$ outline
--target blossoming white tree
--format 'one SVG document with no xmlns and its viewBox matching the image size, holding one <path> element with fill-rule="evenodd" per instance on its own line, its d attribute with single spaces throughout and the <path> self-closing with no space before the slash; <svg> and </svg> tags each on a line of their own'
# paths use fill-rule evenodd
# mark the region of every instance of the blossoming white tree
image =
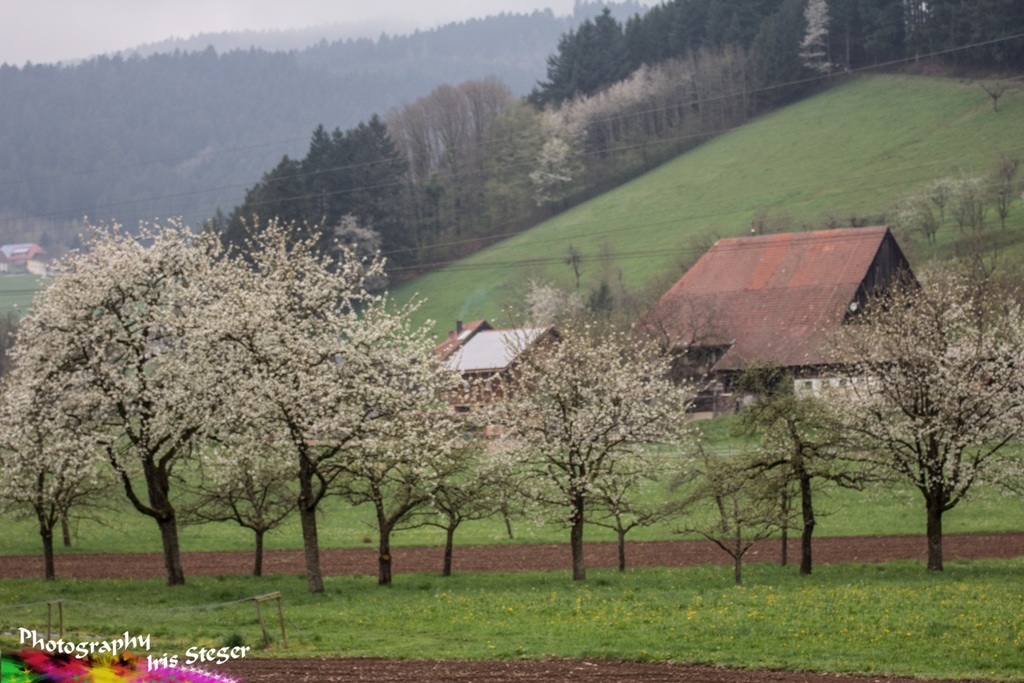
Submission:
<svg viewBox="0 0 1024 683">
<path fill-rule="evenodd" d="M 1024 313 L 1019 304 L 1002 296 L 987 284 L 959 271 L 939 271 L 924 279 L 923 285 L 908 284 L 870 302 L 861 320 L 842 326 L 835 342 L 835 361 L 846 365 L 854 379 L 830 397 L 851 435 L 858 438 L 869 462 L 882 466 L 920 491 L 925 504 L 929 570 L 942 570 L 942 516 L 964 499 L 982 476 L 995 474 L 1002 466 L 1000 455 L 1005 446 L 1024 432 Z"/>
<path fill-rule="evenodd" d="M 508 397 L 494 405 L 494 417 L 504 428 L 505 447 L 517 453 L 527 474 L 527 481 L 537 484 L 529 494 L 542 504 L 563 512 L 563 518 L 569 524 L 574 580 L 585 579 L 585 564 L 583 550 L 584 526 L 597 487 L 624 470 L 640 449 L 653 442 L 678 440 L 683 430 L 686 407 L 691 397 L 688 386 L 676 386 L 668 379 L 669 359 L 619 332 L 601 330 L 585 323 L 563 328 L 560 341 L 524 350 L 516 366 L 513 386 L 507 386 Z"/>
<path fill-rule="evenodd" d="M 439 372 L 426 334 L 410 329 L 410 307 L 394 309 L 383 296 L 367 293 L 364 282 L 381 275 L 382 262 L 365 263 L 349 256 L 333 263 L 317 255 L 315 239 L 294 239 L 288 228 L 272 223 L 255 235 L 246 261 L 233 260 L 217 269 L 216 298 L 207 310 L 205 333 L 219 359 L 214 371 L 224 392 L 222 409 L 215 418 L 223 425 L 244 424 L 251 427 L 251 443 L 264 445 L 266 457 L 283 457 L 296 477 L 309 591 L 323 591 L 316 515 L 320 503 L 354 468 L 354 463 L 384 463 L 387 452 L 416 452 L 404 438 L 420 439 L 421 454 L 444 449 L 436 440 L 445 438 L 445 430 L 413 429 L 409 425 L 425 420 L 451 377 Z"/>
<path fill-rule="evenodd" d="M 560 197 L 563 190 L 574 178 L 574 174 L 579 171 L 573 166 L 576 161 L 573 155 L 573 148 L 567 141 L 560 137 L 550 137 L 544 144 L 538 155 L 535 169 L 529 173 L 530 182 L 535 186 L 535 198 L 538 206 L 557 201 Z"/>
<path fill-rule="evenodd" d="M 800 48 L 800 56 L 805 66 L 815 71 L 822 73 L 829 73 L 832 67 L 828 53 L 828 44 L 830 17 L 826 0 L 808 0 L 804 15 L 807 26 Z"/>
<path fill-rule="evenodd" d="M 32 348 L 32 354 L 20 353 L 21 370 L 36 379 L 39 390 L 56 406 L 62 420 L 74 420 L 89 432 L 94 447 L 102 449 L 134 508 L 155 520 L 161 533 L 168 585 L 184 584 L 179 551 L 177 514 L 170 495 L 173 470 L 178 462 L 190 455 L 213 404 L 208 379 L 209 357 L 189 326 L 194 301 L 204 296 L 200 283 L 216 257 L 219 242 L 210 235 L 193 235 L 177 222 L 145 228 L 138 236 L 130 236 L 116 227 L 96 229 L 85 251 L 72 254 L 60 264 L 58 278 L 37 296 L 19 331 L 18 348 Z"/>
<path fill-rule="evenodd" d="M 43 547 L 44 579 L 55 579 L 53 539 L 56 524 L 67 519 L 73 508 L 98 502 L 100 492 L 111 484 L 101 473 L 102 461 L 83 427 L 73 415 L 62 415 L 45 390 L 40 391 L 41 380 L 17 368 L 4 379 L 0 392 L 0 509 L 35 515 Z M 33 349 L 18 349 L 31 354 Z"/>
</svg>

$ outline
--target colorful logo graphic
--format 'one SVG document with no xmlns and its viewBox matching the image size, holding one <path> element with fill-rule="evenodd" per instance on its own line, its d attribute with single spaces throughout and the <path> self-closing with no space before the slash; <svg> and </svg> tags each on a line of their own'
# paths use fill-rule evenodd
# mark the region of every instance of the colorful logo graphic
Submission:
<svg viewBox="0 0 1024 683">
<path fill-rule="evenodd" d="M 23 650 L 17 653 L 0 655 L 0 682 L 7 683 L 239 683 L 238 679 L 185 666 L 157 666 L 149 668 L 145 659 L 126 652 L 115 656 L 92 655 L 82 658 L 64 654 L 51 654 L 36 650 Z"/>
</svg>

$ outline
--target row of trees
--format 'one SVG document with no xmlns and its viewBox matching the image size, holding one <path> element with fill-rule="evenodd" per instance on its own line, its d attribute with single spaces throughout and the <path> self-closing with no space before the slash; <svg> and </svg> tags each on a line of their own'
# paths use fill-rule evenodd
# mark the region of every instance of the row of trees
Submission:
<svg viewBox="0 0 1024 683">
<path fill-rule="evenodd" d="M 154 226 L 135 238 L 115 229 L 98 229 L 88 251 L 66 258 L 54 283 L 41 293 L 21 325 L 0 401 L 4 419 L 0 437 L 0 467 L 5 503 L 31 510 L 38 520 L 48 576 L 53 577 L 53 529 L 84 499 L 119 484 L 134 508 L 155 521 L 162 538 L 168 585 L 184 583 L 177 532 L 182 521 L 232 520 L 254 530 L 258 549 L 263 535 L 293 511 L 300 519 L 310 591 L 324 590 L 319 558 L 318 511 L 327 495 L 373 507 L 379 532 L 379 582 L 391 583 L 390 537 L 395 528 L 428 522 L 448 531 L 448 571 L 453 533 L 463 520 L 509 509 L 514 490 L 571 522 L 576 578 L 583 578 L 582 525 L 594 488 L 616 477 L 639 480 L 654 471 L 633 466 L 642 444 L 674 435 L 682 424 L 687 392 L 665 379 L 664 358 L 620 335 L 604 336 L 583 327 L 523 366 L 518 381 L 536 390 L 520 392 L 491 416 L 511 437 L 491 452 L 479 445 L 472 425 L 455 420 L 446 403 L 459 378 L 435 359 L 427 333 L 409 327 L 411 307 L 397 308 L 364 285 L 382 271 L 379 259 L 359 260 L 342 247 L 336 261 L 318 254 L 318 237 L 272 224 L 254 234 L 243 257 L 227 249 L 213 232 L 195 234 L 174 223 Z M 538 486 L 521 483 L 536 476 Z"/>
<path fill-rule="evenodd" d="M 408 308 L 394 309 L 383 296 L 367 293 L 363 282 L 380 271 L 380 262 L 344 258 L 330 265 L 316 250 L 316 237 L 298 237 L 273 224 L 254 237 L 245 260 L 224 251 L 216 234 L 194 234 L 173 223 L 132 238 L 117 230 L 98 230 L 88 250 L 63 261 L 60 275 L 34 302 L 31 314 L 23 319 L 13 354 L 15 367 L 5 380 L 4 470 L 36 507 L 53 504 L 65 515 L 68 501 L 104 471 L 114 474 L 135 510 L 155 520 L 161 534 L 168 584 L 183 584 L 178 538 L 179 514 L 173 483 L 195 463 L 209 463 L 211 468 L 256 474 L 246 460 L 261 461 L 272 473 L 289 472 L 297 493 L 292 503 L 301 518 L 310 591 L 323 590 L 317 535 L 317 507 L 342 477 L 357 469 L 359 460 L 410 459 L 414 443 L 417 459 L 427 463 L 451 449 L 443 395 L 453 378 L 437 369 L 426 334 L 408 328 Z M 231 452 L 231 463 L 213 464 L 218 450 Z M 44 536 L 53 518 L 39 519 Z M 47 571 L 52 574 L 52 552 L 47 550 Z"/>
<path fill-rule="evenodd" d="M 229 217 L 215 221 L 234 244 L 242 243 L 246 224 L 259 216 L 335 228 L 350 214 L 362 228 L 375 231 L 392 267 L 410 268 L 464 255 L 653 166 L 723 130 L 739 125 L 752 114 L 750 59 L 744 51 L 729 47 L 719 51 L 703 50 L 689 58 L 643 68 L 603 91 L 540 110 L 516 98 L 504 84 L 492 78 L 438 87 L 429 94 L 348 131 L 316 129 L 303 159 L 286 157 L 247 192 L 245 200 Z"/>
<path fill-rule="evenodd" d="M 640 7 L 626 2 L 564 34 L 529 108 L 509 93 L 525 93 L 517 48 L 489 40 L 493 31 L 517 37 L 516 45 L 531 55 L 571 24 L 548 13 L 498 17 L 400 39 L 338 43 L 288 55 L 249 51 L 219 55 L 212 51 L 134 58 L 99 58 L 74 66 L 0 67 L 0 84 L 12 95 L 0 103 L 0 201 L 12 215 L 48 215 L 49 240 L 73 243 L 82 226 L 67 224 L 83 215 L 115 216 L 132 225 L 139 215 L 181 214 L 199 220 L 236 203 L 252 168 L 271 168 L 242 203 L 238 215 L 335 222 L 336 198 L 357 192 L 394 207 L 392 215 L 372 218 L 393 264 L 433 263 L 532 223 L 546 214 L 641 172 L 717 132 L 806 92 L 809 80 L 826 73 L 953 49 L 941 60 L 1006 71 L 1020 64 L 1020 41 L 1002 40 L 1021 31 L 1019 15 L 1010 1 L 907 3 L 891 0 L 673 0 L 623 22 L 615 18 Z M 380 172 L 359 176 L 369 159 L 355 148 L 343 164 L 320 165 L 331 124 L 350 129 L 361 117 L 373 129 L 372 111 L 381 112 L 407 170 L 392 169 L 388 150 L 382 151 Z M 478 81 L 446 86 L 416 100 L 415 75 L 396 76 L 391 64 L 411 59 L 447 74 L 448 63 L 473 64 Z M 294 143 L 288 142 L 289 158 L 252 147 L 252 139 L 294 141 L 296 129 L 314 130 L 318 122 L 333 122 L 313 135 L 309 161 L 297 162 Z M 560 127 L 541 117 L 540 109 L 572 105 Z M 267 99 L 292 102 L 287 115 L 247 104 Z M 481 110 L 473 97 L 504 91 L 497 109 Z M 489 54 L 469 60 L 455 47 L 464 38 Z M 93 113 L 69 123 L 58 118 L 76 108 Z M 173 212 L 146 199 L 173 197 Z M 580 2 L 573 23 L 597 7 Z M 515 71 L 484 67 L 497 51 L 497 60 Z M 69 173 L 53 176 L 55 153 Z M 483 76 L 495 72 L 509 88 Z M 134 125 L 139 120 L 159 122 L 150 128 Z M 371 219 L 354 210 L 363 226 Z M 168 100 L 153 93 L 178 93 Z"/>
<path fill-rule="evenodd" d="M 795 391 L 792 378 L 767 368 L 748 372 L 746 388 L 760 400 L 744 412 L 742 423 L 754 445 L 740 453 L 716 454 L 684 426 L 694 386 L 671 381 L 672 357 L 632 335 L 565 317 L 558 340 L 525 351 L 512 380 L 469 421 L 455 418 L 446 401 L 460 380 L 436 360 L 425 332 L 409 327 L 409 307 L 397 308 L 364 285 L 381 272 L 380 260 L 361 260 L 342 249 L 336 262 L 318 255 L 317 239 L 272 224 L 255 235 L 244 258 L 224 248 L 217 236 L 169 224 L 132 238 L 115 229 L 97 231 L 88 252 L 71 256 L 22 324 L 0 400 L 0 467 L 4 504 L 32 511 L 43 539 L 47 575 L 53 577 L 53 531 L 82 501 L 119 485 L 136 511 L 153 519 L 162 537 L 168 584 L 184 583 L 177 536 L 180 521 L 232 520 L 253 530 L 260 550 L 262 535 L 293 513 L 299 514 L 310 591 L 322 591 L 317 515 L 327 495 L 372 507 L 378 530 L 379 583 L 391 583 L 390 537 L 396 529 L 430 523 L 446 529 L 445 573 L 450 573 L 454 533 L 463 521 L 520 509 L 568 527 L 575 579 L 585 579 L 584 527 L 591 522 L 617 531 L 623 568 L 626 534 L 633 528 L 673 517 L 679 530 L 705 534 L 733 556 L 740 581 L 740 561 L 753 542 L 798 520 L 802 538 L 801 572 L 810 573 L 816 481 L 858 487 L 899 480 L 918 488 L 926 507 L 929 569 L 942 570 L 942 515 L 960 503 L 980 481 L 1020 482 L 1020 459 L 1003 455 L 1024 430 L 1024 315 L 1017 300 L 978 277 L 951 271 L 908 282 L 868 304 L 864 313 L 839 329 L 833 342 L 840 379 L 820 397 Z M 498 439 L 479 439 L 484 424 L 497 428 Z"/>
<path fill-rule="evenodd" d="M 318 252 L 333 258 L 332 250 L 339 241 L 355 248 L 371 242 L 370 255 L 382 247 L 391 251 L 404 242 L 401 208 L 403 193 L 403 178 L 407 170 L 407 163 L 396 147 L 383 121 L 374 115 L 368 121 L 344 132 L 336 128 L 331 134 L 321 125 L 313 133 L 306 156 L 298 161 L 286 156 L 253 187 L 247 191 L 244 203 L 220 224 L 226 241 L 236 248 L 245 248 L 251 225 L 261 216 L 272 216 L 278 221 L 302 226 L 306 233 L 318 232 Z M 351 229 L 360 228 L 373 231 L 372 235 L 356 235 Z M 318 230 L 320 225 L 331 226 L 332 230 Z M 339 236 L 338 230 L 349 232 Z"/>
</svg>

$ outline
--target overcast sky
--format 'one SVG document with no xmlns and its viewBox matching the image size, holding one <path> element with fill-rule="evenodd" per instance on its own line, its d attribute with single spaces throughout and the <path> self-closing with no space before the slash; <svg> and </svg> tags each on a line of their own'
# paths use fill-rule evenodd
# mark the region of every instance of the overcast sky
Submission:
<svg viewBox="0 0 1024 683">
<path fill-rule="evenodd" d="M 571 13 L 574 0 L 0 0 L 0 62 L 22 66 L 28 61 L 40 63 L 74 60 L 125 49 L 174 37 L 187 38 L 200 33 L 242 30 L 296 29 L 322 24 L 384 22 L 404 31 L 410 27 L 427 28 L 444 23 L 503 12 L 526 12 L 550 6 L 558 16 Z"/>
</svg>

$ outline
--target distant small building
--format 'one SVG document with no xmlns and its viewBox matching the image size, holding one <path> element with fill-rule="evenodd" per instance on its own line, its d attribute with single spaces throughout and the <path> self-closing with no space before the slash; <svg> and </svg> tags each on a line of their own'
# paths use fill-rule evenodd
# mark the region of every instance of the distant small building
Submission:
<svg viewBox="0 0 1024 683">
<path fill-rule="evenodd" d="M 772 365 L 788 370 L 810 389 L 828 373 L 827 342 L 830 332 L 857 314 L 872 294 L 885 290 L 901 278 L 913 278 L 909 263 L 889 229 L 884 226 L 720 239 L 660 300 L 641 321 L 639 328 L 679 355 L 679 374 L 710 379 L 710 387 L 698 401 L 698 410 L 716 412 L 729 411 L 735 377 L 753 365 Z"/>
<path fill-rule="evenodd" d="M 495 329 L 483 320 L 464 325 L 457 321 L 455 331 L 449 333 L 449 338 L 434 348 L 435 355 L 446 362 L 450 369 L 458 371 L 464 380 L 463 389 L 450 399 L 457 412 L 466 412 L 474 405 L 500 399 L 514 380 L 513 373 L 515 364 L 522 354 L 546 340 L 557 339 L 557 334 L 552 327 L 530 327 L 506 329 Z"/>
<path fill-rule="evenodd" d="M 29 273 L 37 275 L 45 275 L 49 267 L 50 260 L 45 250 L 36 243 L 23 243 L 21 244 L 10 244 L 0 246 L 0 254 L 2 258 L 0 262 L 0 272 L 15 273 Z"/>
</svg>

